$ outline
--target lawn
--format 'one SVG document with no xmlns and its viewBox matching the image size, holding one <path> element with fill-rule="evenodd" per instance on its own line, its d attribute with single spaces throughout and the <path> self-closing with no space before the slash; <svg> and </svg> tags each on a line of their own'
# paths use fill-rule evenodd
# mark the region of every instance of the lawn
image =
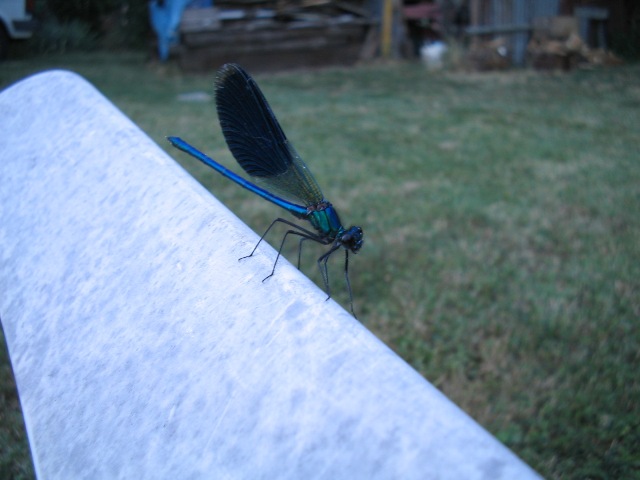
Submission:
<svg viewBox="0 0 640 480">
<path fill-rule="evenodd" d="M 256 76 L 284 128 L 347 225 L 362 225 L 367 243 L 349 265 L 358 319 L 409 363 L 547 479 L 640 478 L 640 106 L 640 65 L 577 71 L 566 74 L 540 74 L 528 71 L 480 74 L 427 72 L 421 65 L 403 63 Z M 4 63 L 0 71 L 0 88 L 35 71 L 56 67 L 70 68 L 87 78 L 259 234 L 282 212 L 167 145 L 166 135 L 179 135 L 239 172 L 221 137 L 212 102 L 180 102 L 179 94 L 212 91 L 212 76 L 183 75 L 175 66 L 146 63 L 138 54 L 74 56 Z M 33 474 L 6 351 L 0 361 L 0 478 L 32 478 Z M 336 299 L 348 308 L 348 300 L 340 280 L 340 261 L 331 262 Z M 321 283 L 314 264 L 319 251 L 308 247 L 303 258 L 303 271 Z M 295 261 L 294 248 L 286 254 Z"/>
</svg>

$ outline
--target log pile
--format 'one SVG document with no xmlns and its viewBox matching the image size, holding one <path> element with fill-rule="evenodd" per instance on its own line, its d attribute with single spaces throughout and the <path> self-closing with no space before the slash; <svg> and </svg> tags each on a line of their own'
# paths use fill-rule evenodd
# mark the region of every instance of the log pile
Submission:
<svg viewBox="0 0 640 480">
<path fill-rule="evenodd" d="M 613 53 L 600 49 L 590 49 L 578 33 L 578 25 L 576 17 L 547 17 L 545 18 L 538 18 L 534 21 L 532 38 L 528 45 L 527 50 L 529 63 L 534 69 L 543 70 L 570 70 L 580 65 L 609 65 L 622 63 Z"/>
<path fill-rule="evenodd" d="M 215 69 L 225 62 L 236 62 L 244 64 L 253 71 L 277 70 L 295 67 L 309 67 L 331 65 L 348 65 L 357 61 L 365 44 L 367 33 L 372 23 L 366 10 L 358 4 L 335 0 L 246 0 L 227 4 L 216 3 L 216 8 L 185 10 L 180 27 L 181 39 L 179 53 L 181 68 L 190 71 L 205 71 Z"/>
<path fill-rule="evenodd" d="M 505 38 L 501 36 L 491 40 L 483 41 L 477 40 L 472 43 L 465 57 L 465 62 L 468 68 L 474 71 L 485 71 L 506 70 L 512 65 L 508 53 L 507 42 Z"/>
</svg>

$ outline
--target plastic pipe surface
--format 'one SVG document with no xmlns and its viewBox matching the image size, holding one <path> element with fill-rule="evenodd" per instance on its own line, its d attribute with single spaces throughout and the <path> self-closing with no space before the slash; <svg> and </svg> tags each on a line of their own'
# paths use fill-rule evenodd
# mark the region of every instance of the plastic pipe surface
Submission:
<svg viewBox="0 0 640 480">
<path fill-rule="evenodd" d="M 539 476 L 439 392 L 352 317 L 287 262 L 280 263 L 275 276 L 262 284 L 276 253 L 265 245 L 250 261 L 237 262 L 254 246 L 258 238 L 92 86 L 70 72 L 52 71 L 25 80 L 0 93 L 0 126 L 4 141 L 0 155 L 0 314 L 16 378 L 36 472 L 39 479 L 465 479 L 533 479 Z"/>
</svg>

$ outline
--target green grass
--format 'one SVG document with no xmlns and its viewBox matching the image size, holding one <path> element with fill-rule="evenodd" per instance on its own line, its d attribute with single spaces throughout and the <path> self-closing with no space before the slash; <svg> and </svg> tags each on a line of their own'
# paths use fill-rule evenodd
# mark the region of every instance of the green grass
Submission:
<svg viewBox="0 0 640 480">
<path fill-rule="evenodd" d="M 362 225 L 367 243 L 351 264 L 351 278 L 359 319 L 414 367 L 539 472 L 549 479 L 640 478 L 640 94 L 638 65 L 557 75 L 516 72 L 495 74 L 429 73 L 415 63 L 256 76 L 288 135 L 311 168 L 345 223 Z M 177 94 L 212 89 L 212 76 L 186 76 L 172 66 L 145 65 L 140 56 L 90 56 L 6 63 L 0 72 L 0 86 L 50 66 L 65 66 L 87 78 L 259 233 L 281 212 L 165 145 L 165 135 L 180 135 L 238 171 L 222 140 L 212 103 L 180 103 Z M 30 478 L 29 459 L 6 360 L 2 359 L 0 426 L 0 473 L 11 472 L 18 478 Z M 332 262 L 332 284 L 338 300 L 347 305 L 340 273 L 341 261 Z M 307 247 L 302 269 L 318 282 L 314 262 L 320 251 Z M 22 440 L 22 451 L 11 447 Z"/>
</svg>

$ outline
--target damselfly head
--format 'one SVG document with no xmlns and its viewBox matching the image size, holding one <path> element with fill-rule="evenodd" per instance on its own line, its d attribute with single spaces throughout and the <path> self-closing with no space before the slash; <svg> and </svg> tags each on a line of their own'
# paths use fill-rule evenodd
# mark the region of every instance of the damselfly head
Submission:
<svg viewBox="0 0 640 480">
<path fill-rule="evenodd" d="M 359 251 L 362 246 L 364 242 L 363 237 L 363 231 L 361 227 L 356 226 L 352 226 L 343 232 L 343 233 L 339 239 L 341 245 L 345 248 L 355 253 Z"/>
</svg>

